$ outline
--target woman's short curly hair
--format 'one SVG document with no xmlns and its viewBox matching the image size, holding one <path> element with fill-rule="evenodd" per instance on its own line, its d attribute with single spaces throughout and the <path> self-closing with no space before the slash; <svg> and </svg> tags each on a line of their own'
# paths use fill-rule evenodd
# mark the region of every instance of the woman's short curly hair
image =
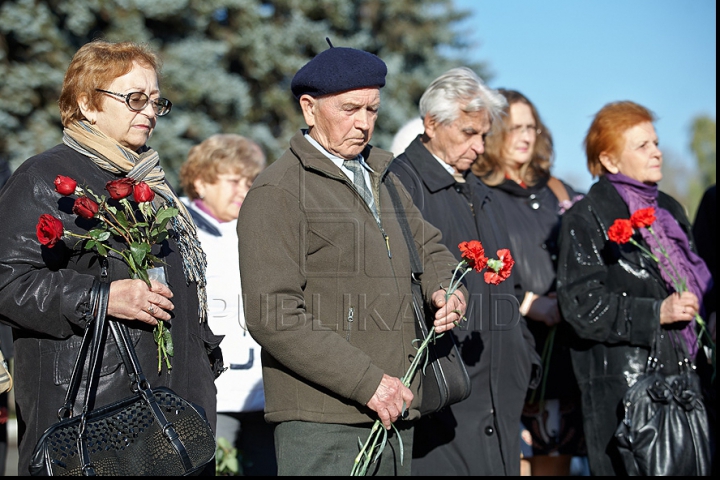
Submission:
<svg viewBox="0 0 720 480">
<path fill-rule="evenodd" d="M 153 69 L 158 77 L 159 82 L 161 62 L 156 54 L 149 46 L 130 42 L 113 43 L 99 39 L 83 45 L 74 55 L 65 75 L 59 99 L 59 105 L 62 124 L 67 127 L 74 121 L 79 121 L 85 119 L 78 105 L 81 94 L 87 95 L 90 108 L 101 111 L 101 105 L 102 93 L 95 90 L 106 88 L 115 79 L 131 71 L 135 63 Z"/>
<path fill-rule="evenodd" d="M 510 131 L 510 109 L 513 104 L 520 103 L 528 105 L 536 122 L 536 127 L 541 131 L 537 136 L 531 160 L 520 168 L 521 179 L 528 185 L 535 185 L 540 178 L 546 178 L 550 176 L 550 170 L 554 155 L 552 135 L 541 119 L 540 115 L 534 105 L 528 98 L 518 91 L 501 88 L 497 90 L 508 100 L 500 121 L 493 122 L 492 129 L 486 138 L 484 154 L 480 155 L 472 167 L 472 172 L 479 177 L 487 184 L 493 186 L 501 184 L 505 177 L 505 163 L 502 157 L 502 151 Z"/>
<path fill-rule="evenodd" d="M 209 184 L 213 184 L 217 181 L 220 174 L 228 173 L 237 174 L 252 180 L 263 170 L 266 164 L 265 156 L 259 145 L 248 138 L 235 134 L 215 134 L 190 149 L 187 160 L 180 169 L 180 183 L 185 194 L 192 200 L 200 198 L 194 184 L 198 178 Z"/>
<path fill-rule="evenodd" d="M 625 145 L 624 132 L 638 124 L 648 122 L 653 123 L 656 119 L 655 114 L 643 106 L 631 101 L 619 101 L 606 104 L 595 116 L 587 133 L 584 142 L 586 153 L 588 170 L 594 178 L 608 173 L 607 169 L 603 166 L 600 160 L 601 153 L 618 157 Z"/>
</svg>

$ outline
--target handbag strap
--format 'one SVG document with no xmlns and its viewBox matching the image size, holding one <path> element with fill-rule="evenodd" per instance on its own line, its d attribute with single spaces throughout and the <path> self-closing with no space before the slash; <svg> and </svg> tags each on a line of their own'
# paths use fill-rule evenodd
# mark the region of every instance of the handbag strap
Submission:
<svg viewBox="0 0 720 480">
<path fill-rule="evenodd" d="M 148 406 L 150 407 L 154 417 L 166 438 L 172 445 L 182 462 L 186 471 L 194 467 L 188 451 L 171 422 L 167 418 L 159 405 L 149 382 L 143 373 L 126 324 L 114 320 L 110 322 L 110 327 L 116 342 L 121 357 L 131 378 L 131 387 L 134 392 L 139 392 Z"/>
<path fill-rule="evenodd" d="M 387 175 L 385 184 L 390 195 L 400 226 L 410 254 L 410 259 L 413 283 L 420 282 L 419 278 L 423 271 L 422 265 L 411 231 L 398 191 L 393 181 Z"/>
<path fill-rule="evenodd" d="M 95 280 L 91 289 L 90 300 L 91 310 L 93 318 L 88 323 L 85 329 L 82 342 L 76 358 L 70 379 L 63 406 L 57 411 L 58 420 L 71 417 L 73 412 L 74 405 L 82 378 L 82 371 L 89 347 L 91 343 L 94 329 L 94 320 L 97 313 L 100 286 L 100 282 Z"/>
<path fill-rule="evenodd" d="M 67 412 L 72 413 L 82 377 L 82 371 L 88 351 L 90 355 L 89 367 L 86 373 L 84 403 L 80 417 L 77 447 L 84 475 L 94 477 L 95 473 L 87 446 L 87 415 L 91 410 L 99 377 L 99 370 L 107 323 L 107 313 L 110 285 L 105 282 L 95 281 L 91 293 L 91 303 L 94 307 L 94 318 L 86 328 L 81 347 L 75 362 L 64 405 L 58 413 L 60 420 Z M 191 458 L 175 429 L 158 404 L 154 393 L 142 370 L 130 337 L 127 325 L 113 320 L 109 322 L 119 353 L 131 382 L 131 390 L 140 394 L 151 410 L 163 433 L 176 451 L 186 470 L 194 468 Z"/>
<path fill-rule="evenodd" d="M 566 188 L 563 184 L 557 177 L 551 176 L 548 180 L 547 185 L 555 195 L 559 202 L 568 201 L 571 199 Z"/>
</svg>

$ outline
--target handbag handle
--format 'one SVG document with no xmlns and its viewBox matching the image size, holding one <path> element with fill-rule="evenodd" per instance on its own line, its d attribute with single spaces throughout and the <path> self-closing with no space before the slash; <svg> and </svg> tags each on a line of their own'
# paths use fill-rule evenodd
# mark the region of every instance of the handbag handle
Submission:
<svg viewBox="0 0 720 480">
<path fill-rule="evenodd" d="M 99 367 L 107 323 L 107 309 L 110 284 L 95 280 L 91 292 L 91 303 L 94 307 L 94 318 L 86 327 L 81 347 L 75 362 L 64 404 L 58 412 L 59 419 L 72 412 L 81 381 L 83 367 L 89 350 L 90 355 L 89 368 L 86 374 L 84 403 L 80 417 L 77 446 L 84 475 L 91 476 L 95 475 L 87 445 L 86 419 L 94 400 L 96 384 L 99 379 Z M 168 421 L 157 401 L 150 385 L 143 373 L 126 325 L 116 321 L 109 321 L 110 325 L 119 353 L 131 382 L 131 390 L 142 395 L 143 399 L 149 406 L 164 435 L 170 442 L 178 454 L 186 470 L 190 470 L 194 467 L 190 456 L 174 428 L 173 424 Z"/>
<path fill-rule="evenodd" d="M 83 339 L 74 364 L 63 406 L 58 409 L 57 416 L 59 421 L 64 419 L 72 416 L 74 405 L 82 378 L 81 376 L 84 363 L 87 356 L 87 352 L 91 342 L 94 329 L 93 322 L 97 312 L 100 286 L 100 282 L 96 280 L 93 283 L 90 296 L 90 301 L 92 316 L 93 318 L 88 322 L 84 332 Z"/>
</svg>

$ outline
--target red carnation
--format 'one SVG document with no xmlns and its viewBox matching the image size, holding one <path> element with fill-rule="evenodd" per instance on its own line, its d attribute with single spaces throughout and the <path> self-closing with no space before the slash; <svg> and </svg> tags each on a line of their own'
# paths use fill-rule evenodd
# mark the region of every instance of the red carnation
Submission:
<svg viewBox="0 0 720 480">
<path fill-rule="evenodd" d="M 624 244 L 631 240 L 633 232 L 632 222 L 628 219 L 616 219 L 612 226 L 608 230 L 608 238 L 612 241 L 619 244 Z"/>
<path fill-rule="evenodd" d="M 147 183 L 140 181 L 134 187 L 133 194 L 136 202 L 149 202 L 153 200 L 155 196 L 155 194 Z"/>
<path fill-rule="evenodd" d="M 58 175 L 54 182 L 55 186 L 55 190 L 62 195 L 66 196 L 74 193 L 77 185 L 77 182 L 73 179 L 69 177 Z"/>
<path fill-rule="evenodd" d="M 497 250 L 498 260 L 489 260 L 488 265 L 489 271 L 485 272 L 484 279 L 488 284 L 497 285 L 507 279 L 510 275 L 515 262 L 511 255 L 510 251 L 506 249 Z"/>
<path fill-rule="evenodd" d="M 130 178 L 123 178 L 121 179 L 115 180 L 107 182 L 106 189 L 109 193 L 112 199 L 119 200 L 127 197 L 133 192 L 134 180 Z"/>
<path fill-rule="evenodd" d="M 51 248 L 61 239 L 64 229 L 62 222 L 53 216 L 48 214 L 42 214 L 39 219 L 36 230 L 38 240 L 41 244 Z"/>
<path fill-rule="evenodd" d="M 632 214 L 630 219 L 631 223 L 634 228 L 639 228 L 648 227 L 652 225 L 656 219 L 654 207 L 650 207 L 642 209 L 636 211 Z"/>
<path fill-rule="evenodd" d="M 90 199 L 86 197 L 80 197 L 76 199 L 74 204 L 72 208 L 73 213 L 83 218 L 88 219 L 92 219 L 98 211 L 99 207 L 97 203 Z"/>
<path fill-rule="evenodd" d="M 479 273 L 484 269 L 487 263 L 487 259 L 485 255 L 484 249 L 480 241 L 473 240 L 469 242 L 461 242 L 458 246 L 462 257 L 470 268 L 472 268 Z"/>
</svg>

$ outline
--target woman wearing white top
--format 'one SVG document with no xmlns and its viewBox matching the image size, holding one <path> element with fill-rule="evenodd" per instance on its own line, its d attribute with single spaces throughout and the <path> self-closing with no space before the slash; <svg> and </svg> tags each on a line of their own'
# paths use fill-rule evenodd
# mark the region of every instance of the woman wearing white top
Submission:
<svg viewBox="0 0 720 480">
<path fill-rule="evenodd" d="M 265 166 L 265 155 L 256 143 L 242 136 L 233 134 L 218 134 L 210 137 L 190 150 L 187 160 L 181 169 L 180 180 L 185 194 L 183 198 L 197 226 L 198 236 L 207 257 L 208 322 L 216 334 L 226 336 L 221 343 L 226 371 L 216 380 L 218 420 L 216 436 L 228 440 L 237 450 L 243 475 L 276 475 L 273 426 L 265 422 L 263 415 L 265 400 L 263 388 L 259 346 L 247 331 L 244 319 L 239 267 L 236 224 L 241 205 L 254 179 Z"/>
</svg>

